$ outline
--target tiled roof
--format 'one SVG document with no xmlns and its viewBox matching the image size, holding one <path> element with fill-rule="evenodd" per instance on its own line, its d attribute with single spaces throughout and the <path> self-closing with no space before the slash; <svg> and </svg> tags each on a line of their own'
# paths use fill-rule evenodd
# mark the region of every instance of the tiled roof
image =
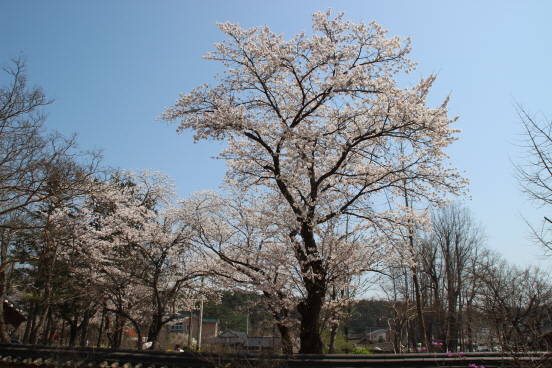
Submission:
<svg viewBox="0 0 552 368">
<path fill-rule="evenodd" d="M 274 347 L 281 347 L 281 338 L 265 337 L 249 337 L 243 346 L 246 347 L 251 348 Z"/>
<path fill-rule="evenodd" d="M 225 332 L 224 332 L 219 335 L 219 337 L 224 338 L 233 338 L 246 339 L 249 337 L 247 333 L 243 332 L 238 332 L 229 330 Z"/>
<path fill-rule="evenodd" d="M 0 368 L 21 368 L 31 365 L 39 367 L 84 368 L 172 368 L 202 367 L 207 368 L 235 366 L 253 367 L 269 359 L 271 363 L 282 364 L 291 367 L 313 368 L 326 367 L 364 367 L 368 366 L 384 368 L 411 367 L 429 367 L 488 366 L 511 366 L 514 361 L 523 361 L 533 365 L 549 362 L 550 354 L 537 352 L 502 355 L 501 353 L 464 353 L 462 358 L 439 353 L 349 355 L 341 354 L 331 355 L 321 354 L 273 355 L 267 358 L 259 354 L 219 354 L 164 352 L 152 351 L 81 348 L 63 348 L 48 346 L 39 346 L 8 344 L 0 344 Z"/>
<path fill-rule="evenodd" d="M 4 296 L 3 303 L 3 307 L 4 317 L 5 321 L 11 325 L 16 328 L 23 322 L 27 320 L 27 319 L 23 314 L 9 299 Z"/>
<path fill-rule="evenodd" d="M 48 346 L 38 346 L 14 344 L 0 344 L 0 368 L 14 368 L 32 365 L 40 367 L 87 368 L 133 368 L 194 367 L 215 367 L 207 358 L 201 354 L 193 353 L 167 352 L 153 351 L 129 350 L 98 349 L 90 348 L 63 348 Z"/>
</svg>

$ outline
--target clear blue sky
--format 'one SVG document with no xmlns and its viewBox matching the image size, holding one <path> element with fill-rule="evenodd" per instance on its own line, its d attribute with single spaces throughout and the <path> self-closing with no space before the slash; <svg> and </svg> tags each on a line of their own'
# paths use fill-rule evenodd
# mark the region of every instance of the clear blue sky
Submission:
<svg viewBox="0 0 552 368">
<path fill-rule="evenodd" d="M 459 139 L 449 151 L 452 162 L 470 178 L 472 200 L 466 203 L 486 228 L 489 246 L 502 252 L 508 259 L 522 264 L 534 261 L 542 251 L 527 240 L 527 229 L 520 217 L 520 212 L 536 222 L 539 215 L 520 195 L 513 178 L 511 160 L 516 160 L 521 153 L 515 145 L 520 129 L 513 104 L 515 99 L 532 112 L 552 112 L 552 71 L 550 64 L 552 57 L 552 1 L 374 1 L 370 0 L 314 1 L 252 1 L 240 0 L 200 1 L 168 0 L 86 1 L 0 0 L 0 60 L 5 61 L 22 51 L 27 56 L 29 77 L 32 82 L 40 85 L 57 101 L 49 107 L 49 127 L 66 134 L 77 132 L 82 149 L 104 148 L 105 164 L 126 169 L 153 169 L 167 173 L 174 179 L 182 197 L 195 190 L 217 188 L 225 171 L 224 161 L 211 159 L 221 148 L 220 144 L 204 142 L 194 145 L 191 132 L 178 136 L 175 127 L 154 121 L 166 106 L 171 106 L 181 92 L 187 92 L 195 86 L 211 82 L 220 65 L 201 59 L 218 42 L 225 39 L 214 23 L 220 21 L 238 22 L 244 27 L 267 24 L 277 32 L 291 36 L 303 30 L 310 30 L 311 14 L 319 10 L 345 11 L 347 19 L 367 22 L 375 20 L 389 30 L 389 35 L 412 36 L 412 57 L 419 65 L 410 82 L 434 72 L 440 73 L 429 104 L 437 105 L 451 92 L 451 115 L 461 115 L 456 127 L 462 129 Z"/>
</svg>

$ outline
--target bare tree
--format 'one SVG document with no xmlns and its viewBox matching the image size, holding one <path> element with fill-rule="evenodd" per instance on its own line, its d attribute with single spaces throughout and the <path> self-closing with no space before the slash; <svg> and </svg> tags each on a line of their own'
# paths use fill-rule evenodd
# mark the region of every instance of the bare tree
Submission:
<svg viewBox="0 0 552 368">
<path fill-rule="evenodd" d="M 515 165 L 515 171 L 521 192 L 538 207 L 549 208 L 552 204 L 552 120 L 547 116 L 543 114 L 539 115 L 531 114 L 520 105 L 518 103 L 517 108 L 518 117 L 524 129 L 522 134 L 521 147 L 526 151 L 522 159 L 522 163 Z M 540 226 L 530 225 L 533 239 L 544 247 L 548 252 L 552 252 L 552 239 L 549 234 L 552 229 L 552 218 L 544 216 Z"/>
<path fill-rule="evenodd" d="M 455 204 L 433 212 L 432 219 L 433 224 L 432 231 L 422 240 L 420 252 L 423 266 L 423 271 L 427 276 L 427 284 L 432 292 L 431 298 L 433 302 L 432 311 L 436 337 L 444 343 L 444 348 L 451 351 L 456 350 L 460 342 L 460 333 L 462 329 L 463 322 L 462 318 L 466 302 L 473 299 L 464 299 L 469 289 L 470 273 L 472 269 L 471 265 L 476 261 L 477 253 L 482 247 L 485 237 L 481 226 L 476 223 L 468 209 Z"/>
<path fill-rule="evenodd" d="M 549 349 L 545 335 L 548 331 L 551 311 L 550 307 L 552 300 L 552 288 L 545 273 L 534 267 L 519 268 L 508 264 L 504 261 L 497 262 L 493 260 L 493 264 L 486 264 L 485 271 L 479 276 L 485 286 L 479 296 L 478 306 L 489 330 L 489 340 L 493 337 L 497 339 L 501 350 L 510 353 L 534 350 Z"/>
<path fill-rule="evenodd" d="M 45 94 L 41 87 L 28 87 L 25 58 L 20 55 L 2 68 L 10 77 L 11 82 L 0 88 L 0 246 L 0 296 L 5 295 L 7 288 L 7 271 L 15 265 L 27 262 L 35 262 L 47 256 L 58 244 L 53 233 L 53 217 L 60 208 L 69 204 L 79 196 L 90 190 L 98 168 L 100 156 L 97 152 L 80 153 L 76 151 L 76 136 L 65 137 L 57 133 L 47 133 L 44 125 L 47 117 L 41 109 L 52 102 Z M 0 308 L 0 340 L 9 342 L 3 322 L 2 308 Z M 20 239 L 30 236 L 31 232 L 40 239 L 34 242 L 35 248 L 21 247 L 30 244 Z M 44 292 L 46 302 L 50 293 L 49 283 L 45 283 Z"/>
<path fill-rule="evenodd" d="M 487 252 L 483 246 L 485 237 L 481 226 L 476 223 L 468 209 L 455 204 L 433 211 L 431 227 L 418 231 L 415 235 L 410 232 L 405 235 L 409 244 L 408 249 L 412 256 L 412 262 L 408 263 L 403 262 L 393 265 L 388 270 L 389 282 L 384 286 L 389 300 L 394 307 L 396 332 L 402 343 L 408 343 L 415 349 L 441 351 L 456 351 L 458 346 L 464 349 L 464 342 L 469 341 L 472 334 L 468 316 L 474 318 L 474 305 L 480 289 L 477 277 L 479 271 L 478 260 L 480 256 L 486 257 Z M 399 338 L 395 344 L 399 347 Z"/>
</svg>

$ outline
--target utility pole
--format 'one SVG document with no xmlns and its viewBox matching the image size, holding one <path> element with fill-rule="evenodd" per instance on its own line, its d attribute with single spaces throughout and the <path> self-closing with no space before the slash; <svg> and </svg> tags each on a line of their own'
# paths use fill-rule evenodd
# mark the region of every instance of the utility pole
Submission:
<svg viewBox="0 0 552 368">
<path fill-rule="evenodd" d="M 193 310 L 191 308 L 188 320 L 188 348 L 191 349 L 192 349 L 191 340 L 192 342 L 192 314 Z"/>
<path fill-rule="evenodd" d="M 200 306 L 198 322 L 198 334 L 197 347 L 197 351 L 200 351 L 201 347 L 202 332 L 202 328 L 203 310 L 203 299 L 201 296 L 200 302 Z"/>
<path fill-rule="evenodd" d="M 203 292 L 204 279 L 202 278 L 201 286 L 200 303 L 200 307 L 198 323 L 198 336 L 197 347 L 197 351 L 200 351 L 201 347 L 202 331 L 203 309 L 203 296 L 202 292 Z"/>
<path fill-rule="evenodd" d="M 249 307 L 247 308 L 246 321 L 246 333 L 248 336 L 249 328 Z"/>
</svg>

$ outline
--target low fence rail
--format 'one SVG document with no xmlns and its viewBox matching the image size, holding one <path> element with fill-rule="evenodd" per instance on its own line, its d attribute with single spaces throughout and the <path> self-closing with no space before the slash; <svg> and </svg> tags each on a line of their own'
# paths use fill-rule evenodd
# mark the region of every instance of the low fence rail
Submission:
<svg viewBox="0 0 552 368">
<path fill-rule="evenodd" d="M 0 344 L 0 368 L 21 368 L 27 366 L 77 368 L 183 368 L 194 367 L 216 368 L 220 367 L 229 368 L 259 367 L 266 368 L 274 367 L 283 368 L 360 368 L 364 367 L 377 368 L 426 368 L 441 367 L 460 368 L 531 367 L 552 367 L 552 355 L 548 353 L 523 353 L 507 355 L 499 353 L 480 353 L 436 354 L 429 353 L 399 354 L 345 355 L 310 354 L 278 355 L 254 354 L 226 354 L 162 352 L 156 351 L 122 350 L 95 348 L 75 348 L 12 344 Z"/>
</svg>

